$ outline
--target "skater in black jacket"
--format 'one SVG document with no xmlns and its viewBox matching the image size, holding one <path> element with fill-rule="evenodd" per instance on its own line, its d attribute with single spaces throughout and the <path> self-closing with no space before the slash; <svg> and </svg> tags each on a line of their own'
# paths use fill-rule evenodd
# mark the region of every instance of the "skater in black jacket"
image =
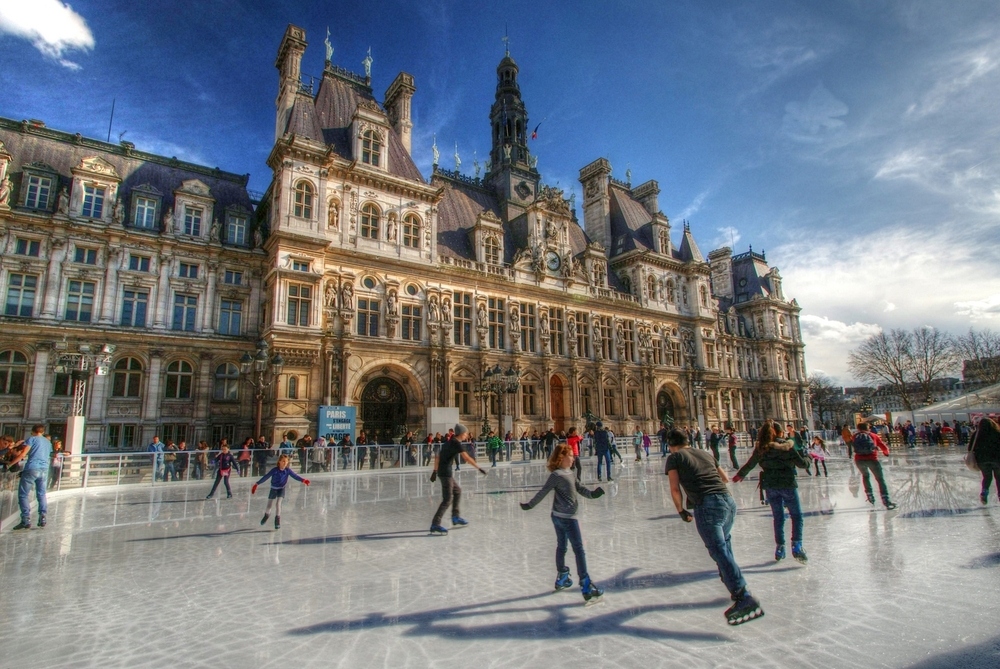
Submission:
<svg viewBox="0 0 1000 669">
<path fill-rule="evenodd" d="M 442 489 L 442 501 L 432 521 L 430 533 L 438 535 L 446 535 L 449 531 L 441 525 L 443 516 L 448 507 L 452 506 L 452 526 L 463 526 L 469 523 L 460 516 L 460 508 L 461 490 L 454 478 L 451 465 L 459 458 L 463 459 L 485 476 L 487 472 L 479 467 L 474 459 L 465 451 L 462 442 L 469 437 L 469 430 L 462 424 L 456 424 L 453 435 L 441 448 L 439 453 L 435 457 L 434 470 L 431 475 L 431 483 L 440 478 Z"/>
</svg>

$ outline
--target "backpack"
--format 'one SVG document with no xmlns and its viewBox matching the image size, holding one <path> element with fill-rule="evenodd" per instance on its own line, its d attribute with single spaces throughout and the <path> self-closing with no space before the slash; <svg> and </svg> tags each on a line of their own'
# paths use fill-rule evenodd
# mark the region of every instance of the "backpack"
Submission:
<svg viewBox="0 0 1000 669">
<path fill-rule="evenodd" d="M 872 455 L 875 451 L 875 442 L 868 432 L 859 432 L 853 436 L 853 448 L 856 455 Z"/>
</svg>

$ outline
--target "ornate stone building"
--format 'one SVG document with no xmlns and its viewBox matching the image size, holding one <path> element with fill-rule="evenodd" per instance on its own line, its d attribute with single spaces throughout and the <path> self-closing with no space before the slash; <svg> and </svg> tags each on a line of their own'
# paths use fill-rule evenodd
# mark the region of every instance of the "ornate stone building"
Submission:
<svg viewBox="0 0 1000 669">
<path fill-rule="evenodd" d="M 251 200 L 243 177 L 47 129 L 39 123 L 0 121 L 0 230 L 4 251 L 0 266 L 6 337 L 0 353 L 0 424 L 9 433 L 42 419 L 56 432 L 68 410 L 68 380 L 52 366 L 56 353 L 82 342 L 115 344 L 108 376 L 94 377 L 86 399 L 90 448 L 133 448 L 157 434 L 190 440 L 249 435 L 254 421 L 253 389 L 240 381 L 239 358 L 261 338 L 285 360 L 263 403 L 264 432 L 276 438 L 287 429 L 314 433 L 320 404 L 358 406 L 359 427 L 394 435 L 403 427 L 422 432 L 437 409 L 451 406 L 468 425 L 503 416 L 517 434 L 535 428 L 581 426 L 586 415 L 599 416 L 619 433 L 654 429 L 665 414 L 683 425 L 732 423 L 738 429 L 769 416 L 800 423 L 810 416 L 797 304 L 783 296 L 780 276 L 761 253 L 733 254 L 725 247 L 703 257 L 686 222 L 673 244 L 671 223 L 660 210 L 655 180 L 637 186 L 612 178 L 610 163 L 601 158 L 580 169 L 582 225 L 572 197 L 544 184 L 528 145 L 528 114 L 518 86 L 518 67 L 509 54 L 500 61 L 490 115 L 491 157 L 470 176 L 438 167 L 425 180 L 411 157 L 413 77 L 400 72 L 379 103 L 374 97 L 370 74 L 355 74 L 326 61 L 317 89 L 302 82 L 305 31 L 289 25 L 277 54 L 279 77 L 274 146 L 267 161 L 274 178 L 258 203 Z M 483 379 L 495 368 L 520 371 L 518 390 L 510 395 L 482 394 Z"/>
</svg>

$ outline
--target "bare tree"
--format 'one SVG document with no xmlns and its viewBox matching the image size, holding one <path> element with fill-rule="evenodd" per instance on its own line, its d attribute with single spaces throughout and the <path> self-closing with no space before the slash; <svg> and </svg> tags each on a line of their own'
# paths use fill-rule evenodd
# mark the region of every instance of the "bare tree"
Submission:
<svg viewBox="0 0 1000 669">
<path fill-rule="evenodd" d="M 953 338 L 940 330 L 927 326 L 914 328 L 912 335 L 913 344 L 910 357 L 910 365 L 914 381 L 919 384 L 925 398 L 930 398 L 934 395 L 932 385 L 934 381 L 955 371 L 958 362 L 953 344 Z"/>
<path fill-rule="evenodd" d="M 829 377 L 818 372 L 809 377 L 808 382 L 810 401 L 821 425 L 825 425 L 824 414 L 832 417 L 843 401 L 843 388 L 835 385 Z"/>
<path fill-rule="evenodd" d="M 972 379 L 981 381 L 986 385 L 1000 384 L 1000 334 L 987 329 L 978 332 L 971 327 L 967 334 L 954 337 L 953 343 L 957 357 L 964 362 L 963 376 L 966 381 Z"/>
<path fill-rule="evenodd" d="M 907 412 L 913 410 L 908 384 L 914 380 L 912 362 L 914 346 L 912 333 L 902 329 L 892 329 L 887 333 L 883 331 L 869 337 L 856 349 L 850 352 L 848 358 L 848 366 L 855 378 L 875 386 L 884 384 L 893 387 L 899 395 Z"/>
</svg>

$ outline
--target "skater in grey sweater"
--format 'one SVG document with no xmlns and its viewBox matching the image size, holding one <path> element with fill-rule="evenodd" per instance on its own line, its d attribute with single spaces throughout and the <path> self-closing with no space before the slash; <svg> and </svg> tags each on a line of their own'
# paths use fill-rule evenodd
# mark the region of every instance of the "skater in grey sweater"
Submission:
<svg viewBox="0 0 1000 669">
<path fill-rule="evenodd" d="M 551 491 L 555 492 L 551 516 L 557 537 L 556 563 L 558 574 L 555 584 L 556 590 L 561 590 L 572 586 L 572 581 L 569 577 L 569 570 L 565 563 L 568 541 L 573 547 L 583 597 L 587 601 L 600 597 L 604 592 L 592 583 L 588 573 L 579 525 L 575 516 L 578 509 L 577 493 L 588 498 L 598 498 L 604 494 L 604 490 L 599 487 L 592 491 L 579 484 L 571 470 L 574 459 L 572 448 L 566 443 L 556 446 L 548 462 L 548 468 L 551 473 L 541 490 L 528 503 L 521 503 L 521 508 L 526 511 L 532 509 Z"/>
</svg>

